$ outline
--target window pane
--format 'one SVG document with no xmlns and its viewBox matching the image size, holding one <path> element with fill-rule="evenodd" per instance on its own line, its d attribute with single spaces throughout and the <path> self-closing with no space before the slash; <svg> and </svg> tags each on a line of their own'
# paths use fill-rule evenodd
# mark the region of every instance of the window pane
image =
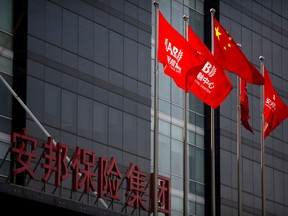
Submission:
<svg viewBox="0 0 288 216">
<path fill-rule="evenodd" d="M 108 116 L 108 110 L 107 106 L 97 102 L 94 102 L 93 123 L 93 139 L 103 143 L 106 144 L 107 144 L 107 136 L 108 126 L 107 122 Z"/>
<path fill-rule="evenodd" d="M 78 114 L 77 124 L 77 128 L 78 134 L 91 139 L 92 137 L 92 120 L 94 120 L 90 117 L 93 116 L 93 105 L 92 100 L 88 99 L 84 97 L 79 96 L 78 99 L 78 110 L 77 114 Z"/>
<path fill-rule="evenodd" d="M 170 158 L 170 138 L 166 136 L 160 134 L 159 137 L 159 169 L 169 172 L 170 172 L 170 165 L 171 161 Z"/>
<path fill-rule="evenodd" d="M 12 32 L 12 23 L 13 19 L 12 14 L 13 16 L 12 9 L 12 5 L 13 1 L 9 0 L 1 0 L 0 7 L 0 29 L 2 29 L 7 32 Z"/>
<path fill-rule="evenodd" d="M 182 142 L 172 139 L 171 142 L 171 173 L 178 175 L 183 176 L 183 169 L 179 168 L 182 167 L 183 167 L 183 142 Z"/>
<path fill-rule="evenodd" d="M 76 126 L 77 108 L 77 99 L 76 95 L 70 92 L 64 90 L 62 91 L 61 114 L 61 125 L 62 129 L 70 131 L 75 133 L 76 131 Z"/>
<path fill-rule="evenodd" d="M 58 127 L 60 126 L 60 96 L 61 96 L 60 92 L 60 88 L 49 84 L 46 84 L 45 87 L 45 91 L 44 110 L 44 119 L 45 123 Z"/>
</svg>

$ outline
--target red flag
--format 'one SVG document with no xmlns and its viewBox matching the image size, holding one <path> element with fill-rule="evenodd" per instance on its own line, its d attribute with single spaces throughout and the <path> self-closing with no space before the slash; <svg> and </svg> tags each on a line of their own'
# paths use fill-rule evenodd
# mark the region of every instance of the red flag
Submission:
<svg viewBox="0 0 288 216">
<path fill-rule="evenodd" d="M 240 78 L 240 99 L 241 117 L 241 121 L 243 126 L 248 130 L 253 133 L 254 133 L 253 130 L 248 121 L 250 118 L 249 112 L 248 97 L 247 92 L 246 81 Z"/>
<path fill-rule="evenodd" d="M 188 41 L 194 48 L 196 50 L 204 56 L 206 60 L 206 62 L 204 66 L 198 74 L 196 78 L 193 82 L 189 82 L 189 90 L 194 93 L 197 97 L 210 106 L 216 108 L 224 101 L 231 91 L 233 87 L 228 77 L 225 72 L 221 67 L 216 61 L 214 57 L 210 51 L 198 36 L 194 32 L 190 26 L 188 26 Z"/>
<path fill-rule="evenodd" d="M 164 73 L 171 77 L 179 88 L 182 88 L 186 93 L 188 90 L 188 79 L 193 80 L 197 77 L 196 76 L 205 63 L 203 57 L 198 53 L 193 48 L 182 35 L 175 30 L 166 20 L 159 10 L 159 23 L 158 29 L 159 34 L 158 37 L 158 60 L 163 64 L 164 68 Z"/>
<path fill-rule="evenodd" d="M 264 85 L 264 78 L 255 67 L 251 64 L 238 46 L 233 39 L 229 34 L 218 22 L 214 17 L 214 28 L 215 32 L 214 37 L 214 51 L 215 51 L 214 55 L 223 68 L 229 71 L 238 75 L 242 78 L 247 82 L 253 84 Z"/>
<path fill-rule="evenodd" d="M 288 117 L 288 108 L 284 102 L 281 99 L 275 90 L 273 86 L 267 70 L 264 66 L 264 75 L 265 79 L 264 90 L 264 119 L 266 123 L 265 125 L 264 132 L 264 138 L 265 138 L 282 122 Z"/>
</svg>

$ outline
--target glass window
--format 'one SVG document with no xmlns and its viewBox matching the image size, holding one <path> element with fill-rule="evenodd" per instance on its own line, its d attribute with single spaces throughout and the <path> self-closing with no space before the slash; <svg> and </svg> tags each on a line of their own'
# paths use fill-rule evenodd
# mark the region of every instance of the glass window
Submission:
<svg viewBox="0 0 288 216">
<path fill-rule="evenodd" d="M 109 19 L 109 25 L 110 29 L 121 34 L 123 34 L 124 29 L 123 25 L 124 26 L 123 20 L 120 19 L 114 16 L 110 16 Z"/>
<path fill-rule="evenodd" d="M 204 185 L 197 183 L 196 184 L 196 195 L 199 196 L 204 197 L 205 193 L 204 190 L 204 188 L 205 190 Z"/>
<path fill-rule="evenodd" d="M 182 141 L 183 139 L 183 129 L 181 127 L 173 125 L 171 125 L 172 138 L 174 138 Z"/>
<path fill-rule="evenodd" d="M 0 97 L 2 101 L 5 101 L 5 103 L 0 103 L 0 117 L 1 115 L 12 118 L 12 95 L 6 86 L 1 81 L 0 90 Z M 11 86 L 11 83 L 12 77 L 9 76 L 4 74 L 1 74 L 2 76 L 9 85 Z"/>
<path fill-rule="evenodd" d="M 204 216 L 205 214 L 205 212 L 204 205 L 196 203 L 196 215 L 199 216 Z"/>
<path fill-rule="evenodd" d="M 84 57 L 91 60 L 93 59 L 93 23 L 90 21 L 86 19 L 79 17 L 79 41 L 78 39 L 79 47 L 79 54 Z"/>
<path fill-rule="evenodd" d="M 55 61 L 61 63 L 61 49 L 57 47 L 47 43 L 45 43 L 45 55 L 46 57 Z"/>
<path fill-rule="evenodd" d="M 137 66 L 138 68 L 137 59 L 137 43 L 127 38 L 124 38 L 124 74 L 133 78 L 137 79 Z"/>
<path fill-rule="evenodd" d="M 109 134 L 108 145 L 109 145 L 122 149 L 122 145 L 123 127 L 123 121 L 122 112 L 118 110 L 111 108 L 109 108 Z"/>
<path fill-rule="evenodd" d="M 200 114 L 204 114 L 204 103 L 193 94 L 188 94 L 188 109 L 192 110 Z"/>
<path fill-rule="evenodd" d="M 86 97 L 93 98 L 93 85 L 87 82 L 83 81 L 79 79 L 78 82 L 78 87 L 77 85 L 78 91 L 78 93 Z"/>
<path fill-rule="evenodd" d="M 70 52 L 63 50 L 62 51 L 62 64 L 67 66 L 76 70 L 78 70 L 78 59 L 77 55 L 74 54 Z"/>
<path fill-rule="evenodd" d="M 183 177 L 179 177 L 177 176 L 171 175 L 171 187 L 179 190 L 183 190 Z"/>
<path fill-rule="evenodd" d="M 93 119 L 91 118 L 93 115 L 93 105 L 92 100 L 86 98 L 81 96 L 79 96 L 78 99 L 78 106 L 77 117 L 78 115 L 77 122 L 77 130 L 78 134 L 91 139 L 92 137 L 92 131 Z"/>
<path fill-rule="evenodd" d="M 3 0 L 1 1 L 0 14 L 0 29 L 2 29 L 7 32 L 12 32 L 12 23 L 13 19 L 12 6 L 13 1 L 9 0 Z"/>
<path fill-rule="evenodd" d="M 191 144 L 195 145 L 195 139 L 196 135 L 195 132 L 189 131 L 188 132 L 188 138 L 187 136 L 188 140 L 188 143 Z"/>
<path fill-rule="evenodd" d="M 60 86 L 61 82 L 61 77 L 60 72 L 54 69 L 49 67 L 45 67 L 45 81 L 49 82 L 50 83 L 54 84 L 58 86 Z"/>
<path fill-rule="evenodd" d="M 74 92 L 77 92 L 77 88 L 74 87 L 77 86 L 77 79 L 75 77 L 67 75 L 68 74 L 61 73 L 61 86 L 64 88 Z"/>
<path fill-rule="evenodd" d="M 158 86 L 159 90 L 159 98 L 161 98 L 165 99 L 170 100 L 170 80 L 171 78 L 165 74 L 164 75 L 163 66 L 162 64 L 159 64 Z"/>
<path fill-rule="evenodd" d="M 204 117 L 199 115 L 196 115 L 196 126 L 203 128 L 204 128 Z"/>
<path fill-rule="evenodd" d="M 158 139 L 159 137 L 159 169 L 163 170 L 167 172 L 170 172 L 170 167 L 171 161 L 170 156 L 171 152 L 170 145 L 170 138 L 166 136 L 159 134 Z"/>
<path fill-rule="evenodd" d="M 189 201 L 189 214 L 195 215 L 196 213 L 196 203 L 191 201 Z"/>
<path fill-rule="evenodd" d="M 108 66 L 108 40 L 109 38 L 108 33 L 108 29 L 102 26 L 95 24 L 94 31 L 94 61 L 105 66 Z M 113 50 L 115 56 L 117 53 L 122 55 L 121 49 L 122 50 L 121 46 L 120 45 L 120 50 L 117 51 L 117 47 L 113 47 L 117 45 L 113 45 L 115 44 L 111 45 L 111 50 Z M 116 37 L 116 35 L 112 35 L 110 40 L 114 43 L 117 43 L 117 38 L 120 42 L 121 40 L 121 39 Z M 113 59 L 114 55 L 110 58 Z M 115 36 L 115 40 L 114 38 Z"/>
<path fill-rule="evenodd" d="M 170 134 L 170 125 L 171 127 L 170 123 L 166 122 L 162 120 L 159 120 L 159 132 L 163 134 L 165 134 L 169 136 Z"/>
<path fill-rule="evenodd" d="M 42 24 L 45 23 L 45 2 L 43 1 L 33 1 L 33 3 L 32 4 L 28 4 L 28 15 L 29 13 L 28 20 L 28 24 L 29 22 L 28 29 L 28 33 L 32 34 L 32 35 L 40 38 L 41 39 L 45 39 L 45 25 Z M 17 23 L 17 21 L 14 22 Z"/>
<path fill-rule="evenodd" d="M 28 74 L 43 80 L 44 78 L 44 65 L 39 63 L 35 61 L 29 60 L 27 60 L 27 69 L 28 67 L 27 72 Z"/>
<path fill-rule="evenodd" d="M 108 70 L 107 68 L 102 66 L 98 64 L 94 64 L 94 77 L 100 79 L 102 81 L 108 82 L 108 77 L 109 75 Z"/>
<path fill-rule="evenodd" d="M 171 90 L 172 98 L 171 97 L 172 103 L 173 103 L 178 105 L 182 107 L 183 107 L 184 91 L 177 86 L 176 85 L 174 81 L 172 80 Z"/>
<path fill-rule="evenodd" d="M 183 142 L 172 139 L 171 142 L 171 173 L 175 174 L 176 175 L 183 176 L 183 169 L 179 168 L 182 167 L 183 167 Z"/>
<path fill-rule="evenodd" d="M 183 27 L 183 5 L 180 3 L 176 1 L 172 1 L 172 8 L 171 6 L 172 12 L 172 25 L 182 36 L 184 32 Z"/>
<path fill-rule="evenodd" d="M 105 144 L 107 144 L 107 139 L 108 139 L 107 135 L 108 129 L 108 121 L 107 123 L 108 115 L 108 108 L 107 106 L 97 102 L 94 102 L 93 113 L 93 140 L 95 140 Z"/>
<path fill-rule="evenodd" d="M 134 116 L 124 113 L 123 124 L 123 148 L 124 150 L 132 153 L 136 153 L 136 152 L 137 144 L 136 146 L 137 138 L 137 118 Z"/>
<path fill-rule="evenodd" d="M 151 51 L 150 47 L 147 47 L 140 44 L 138 44 L 138 80 L 147 83 L 151 84 L 151 77 L 150 73 L 146 73 L 151 70 L 150 66 L 151 55 Z"/>
<path fill-rule="evenodd" d="M 119 94 L 121 90 L 122 93 L 123 85 L 123 74 L 121 74 L 112 70 L 109 70 L 109 84 L 112 84 L 109 86 L 117 87 Z"/>
<path fill-rule="evenodd" d="M 3 32 L 0 32 L 0 46 L 5 48 L 12 49 L 12 40 L 13 40 L 12 36 L 7 34 Z"/>
<path fill-rule="evenodd" d="M 137 33 L 138 31 L 136 27 L 130 24 L 125 22 L 124 25 L 124 34 L 125 36 L 130 38 L 134 40 L 137 40 L 137 35 L 138 35 Z"/>
<path fill-rule="evenodd" d="M 45 88 L 44 107 L 44 120 L 46 124 L 51 125 L 56 127 L 60 127 L 60 104 L 61 96 L 60 92 L 60 88 L 49 84 L 45 84 Z"/>
<path fill-rule="evenodd" d="M 159 100 L 159 112 L 165 113 L 166 114 L 170 116 L 170 104 L 167 102 L 160 99 Z"/>
<path fill-rule="evenodd" d="M 109 66 L 113 69 L 118 71 L 123 72 L 123 36 L 114 32 L 111 31 L 109 35 L 109 41 L 110 39 L 109 46 Z M 103 41 L 98 39 L 96 39 L 100 41 L 99 42 L 103 43 Z M 101 51 L 103 50 L 102 48 Z M 146 71 L 148 71 L 147 69 Z"/>
<path fill-rule="evenodd" d="M 108 103 L 108 92 L 107 90 L 94 85 L 94 99 L 100 102 L 102 102 L 106 104 Z"/>
<path fill-rule="evenodd" d="M 77 53 L 78 47 L 78 16 L 70 11 L 63 9 L 63 23 L 62 44 L 63 48 L 75 53 Z"/>
<path fill-rule="evenodd" d="M 39 80 L 28 76 L 27 79 L 27 96 L 28 94 L 27 101 L 27 106 L 36 117 L 37 115 L 37 117 L 39 121 L 43 121 L 44 99 L 44 84 L 43 82 Z"/>
<path fill-rule="evenodd" d="M 79 57 L 78 60 L 78 67 L 79 71 L 84 73 L 85 74 L 93 76 L 94 74 L 93 69 L 94 65 L 92 61 L 86 59 L 81 57 Z"/>
<path fill-rule="evenodd" d="M 2 56 L 1 55 L 0 62 L 0 70 L 1 72 L 5 72 L 5 73 L 13 75 L 12 74 L 12 59 Z"/>
<path fill-rule="evenodd" d="M 60 7 L 55 4 L 48 2 L 46 4 L 45 29 L 45 39 L 49 42 L 55 45 L 60 46 L 61 46 L 62 32 L 62 11 Z"/>
<path fill-rule="evenodd" d="M 138 118 L 137 135 L 137 153 L 138 155 L 146 158 L 150 158 L 150 151 L 151 147 L 150 140 L 150 118 L 149 120 L 145 120 Z"/>
<path fill-rule="evenodd" d="M 61 105 L 61 128 L 64 130 L 70 131 L 71 132 L 76 133 L 77 106 L 77 99 L 76 95 L 68 91 L 62 90 L 61 100 L 62 98 Z"/>
<path fill-rule="evenodd" d="M 180 107 L 172 104 L 172 116 L 181 120 L 183 120 L 183 108 Z"/>
<path fill-rule="evenodd" d="M 175 197 L 176 196 L 171 196 L 171 208 L 177 210 L 183 210 L 183 198 Z"/>
<path fill-rule="evenodd" d="M 204 136 L 197 134 L 196 135 L 196 146 L 201 147 L 199 148 L 204 148 Z"/>
</svg>

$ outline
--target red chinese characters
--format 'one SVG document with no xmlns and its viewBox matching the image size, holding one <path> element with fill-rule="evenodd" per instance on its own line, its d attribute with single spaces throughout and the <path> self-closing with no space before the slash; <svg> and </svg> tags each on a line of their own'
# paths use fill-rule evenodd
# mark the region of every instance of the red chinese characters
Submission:
<svg viewBox="0 0 288 216">
<path fill-rule="evenodd" d="M 129 166 L 128 171 L 125 177 L 127 178 L 127 191 L 126 196 L 128 200 L 127 200 L 126 204 L 130 206 L 134 206 L 134 208 L 138 208 L 141 207 L 146 210 L 147 210 L 147 206 L 144 205 L 147 200 L 146 196 L 145 198 L 144 196 L 146 192 L 146 185 L 144 184 L 146 181 L 146 174 L 140 170 L 139 166 L 135 166 L 132 162 Z"/>
<path fill-rule="evenodd" d="M 58 143 L 56 146 L 54 146 L 52 137 L 48 137 L 48 142 L 43 144 L 42 146 L 45 150 L 42 156 L 43 159 L 44 157 L 44 162 L 41 167 L 45 169 L 45 174 L 42 180 L 47 183 L 53 171 L 55 172 L 55 184 L 58 188 L 60 186 L 62 181 L 66 180 L 68 176 L 68 171 L 66 161 L 67 154 L 68 150 L 68 146 L 67 145 Z"/>
<path fill-rule="evenodd" d="M 72 160 L 71 169 L 72 167 L 73 173 L 73 181 L 72 179 L 73 185 L 73 190 L 78 191 L 78 189 L 82 187 L 85 183 L 85 192 L 88 193 L 92 187 L 92 191 L 96 191 L 96 187 L 92 180 L 94 179 L 91 179 L 97 175 L 93 172 L 95 164 L 95 153 L 84 149 L 79 148 L 81 147 L 76 147 L 76 151 Z M 80 165 L 83 165 L 85 169 L 81 169 Z"/>
<path fill-rule="evenodd" d="M 117 165 L 116 160 L 113 156 L 108 163 L 108 159 L 100 157 L 98 163 L 98 197 L 100 198 L 105 197 L 117 200 L 119 201 L 120 199 L 118 193 L 120 185 L 120 180 L 122 177 Z"/>
<path fill-rule="evenodd" d="M 32 152 L 36 149 L 37 143 L 36 139 L 27 136 L 27 132 L 25 128 L 22 134 L 16 133 L 12 133 L 11 140 L 11 141 L 13 145 L 10 149 L 11 152 L 15 154 L 15 159 L 18 163 L 18 167 L 14 169 L 13 170 L 13 174 L 16 175 L 23 172 L 27 172 L 31 178 L 35 178 L 35 174 L 29 167 L 31 160 L 37 158 L 37 155 L 32 153 Z M 30 152 L 29 150 L 30 147 Z"/>
<path fill-rule="evenodd" d="M 147 173 L 143 172 L 138 165 L 130 164 L 124 176 L 121 172 L 114 157 L 109 159 L 101 157 L 96 162 L 96 157 L 94 152 L 78 147 L 77 146 L 70 161 L 68 154 L 69 146 L 61 143 L 55 143 L 52 137 L 48 138 L 47 142 L 42 144 L 43 152 L 41 156 L 42 161 L 37 160 L 37 154 L 33 153 L 36 149 L 37 145 L 37 140 L 28 136 L 24 128 L 23 134 L 13 133 L 11 136 L 12 147 L 10 149 L 11 154 L 15 161 L 15 167 L 12 173 L 14 175 L 21 173 L 28 173 L 31 179 L 36 177 L 32 167 L 32 159 L 36 168 L 41 161 L 41 168 L 44 169 L 42 180 L 46 184 L 52 176 L 55 175 L 55 186 L 60 187 L 63 182 L 69 178 L 69 167 L 71 170 L 72 185 L 72 190 L 77 192 L 82 188 L 83 192 L 88 194 L 92 191 L 99 198 L 111 199 L 111 205 L 114 200 L 121 201 L 121 194 L 127 198 L 123 201 L 123 209 L 130 206 L 136 209 L 142 209 L 145 211 L 152 211 L 151 205 L 154 204 L 153 197 L 153 174 L 151 174 L 151 182 L 148 178 Z M 158 200 L 158 211 L 170 216 L 170 179 L 159 175 L 157 188 Z M 126 189 L 120 185 L 126 180 Z M 150 183 L 150 197 L 147 189 Z M 149 205 L 148 198 L 150 198 L 150 208 Z"/>
</svg>

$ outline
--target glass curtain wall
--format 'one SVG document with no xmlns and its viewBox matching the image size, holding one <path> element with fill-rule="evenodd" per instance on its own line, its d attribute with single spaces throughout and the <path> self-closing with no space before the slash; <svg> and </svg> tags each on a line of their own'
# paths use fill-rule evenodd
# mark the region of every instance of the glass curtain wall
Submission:
<svg viewBox="0 0 288 216">
<path fill-rule="evenodd" d="M 1 0 L 0 3 L 0 74 L 11 86 L 12 82 L 12 66 L 13 54 L 12 50 L 13 42 L 13 15 L 12 11 L 13 5 L 13 1 L 9 0 Z M 12 95 L 2 81 L 0 83 L 0 146 L 0 165 L 7 156 L 5 155 L 10 145 L 10 138 L 12 119 Z M 0 182 L 2 177 L 8 176 L 9 170 L 9 165 L 8 161 L 3 163 L 3 167 L 0 169 Z"/>
<path fill-rule="evenodd" d="M 184 117 L 183 113 L 184 99 L 184 91 L 176 86 L 173 80 L 168 76 L 164 74 L 162 64 L 158 62 L 159 66 L 159 81 L 158 85 L 159 93 L 159 134 L 158 138 L 159 154 L 159 174 L 170 178 L 172 187 L 171 198 L 171 215 L 175 216 L 179 215 L 183 216 L 183 159 L 184 155 L 183 141 Z M 188 115 L 187 114 L 188 127 L 187 138 L 188 142 L 189 174 L 189 215 L 204 215 L 204 204 L 205 206 L 204 192 L 204 104 L 191 93 L 187 93 Z M 159 9 L 166 19 L 180 34 L 184 34 L 184 23 L 183 16 L 187 15 L 189 24 L 202 40 L 203 39 L 204 29 L 204 1 L 198 0 L 159 0 Z M 155 6 L 152 4 L 152 73 L 152 101 L 154 101 L 154 66 L 155 34 L 154 30 L 155 26 Z M 152 122 L 152 131 L 154 125 L 154 115 L 151 114 Z M 152 151 L 153 149 L 153 138 L 154 130 L 151 134 Z M 152 114 L 154 113 L 154 105 L 152 108 Z M 151 158 L 153 159 L 153 151 Z"/>
</svg>

